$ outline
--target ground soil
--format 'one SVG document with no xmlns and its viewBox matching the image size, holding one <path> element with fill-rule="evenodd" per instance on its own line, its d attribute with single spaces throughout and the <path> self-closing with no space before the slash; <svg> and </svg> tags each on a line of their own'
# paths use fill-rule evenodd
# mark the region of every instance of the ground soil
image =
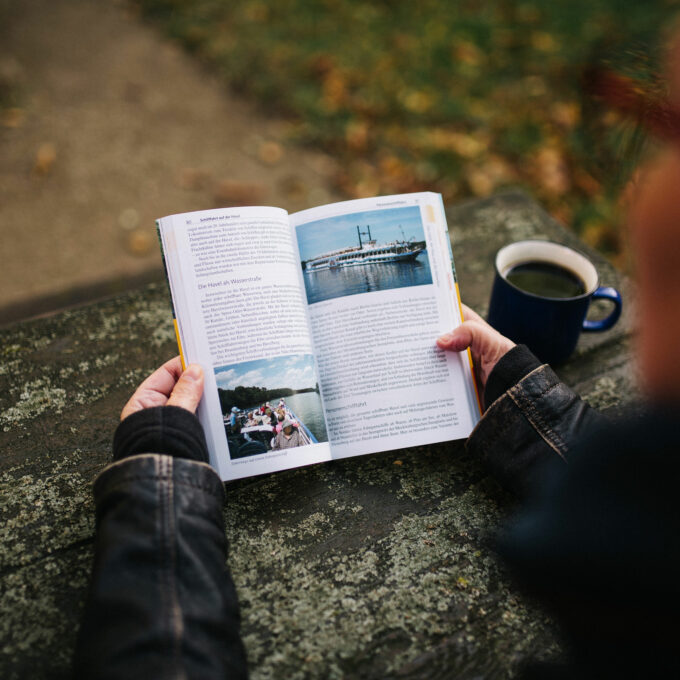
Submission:
<svg viewBox="0 0 680 680">
<path fill-rule="evenodd" d="M 292 211 L 337 198 L 329 188 L 334 171 L 332 158 L 287 143 L 287 125 L 226 90 L 206 68 L 134 14 L 126 4 L 96 0 L 25 0 L 12 4 L 0 1 L 0 79 L 12 89 L 11 108 L 0 111 L 0 241 L 3 265 L 0 269 L 0 324 L 99 297 L 161 276 L 161 264 L 153 226 L 155 218 L 172 213 L 237 204 L 279 205 Z"/>
</svg>

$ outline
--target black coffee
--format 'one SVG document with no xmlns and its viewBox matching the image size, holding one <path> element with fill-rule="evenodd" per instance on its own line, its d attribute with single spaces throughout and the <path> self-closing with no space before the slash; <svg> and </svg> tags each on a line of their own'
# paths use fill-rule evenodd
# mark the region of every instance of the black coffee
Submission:
<svg viewBox="0 0 680 680">
<path fill-rule="evenodd" d="M 513 266 L 505 275 L 506 280 L 522 290 L 542 297 L 559 298 L 570 298 L 585 294 L 585 286 L 582 280 L 575 274 L 569 270 L 558 265 L 543 261 L 532 261 Z"/>
</svg>

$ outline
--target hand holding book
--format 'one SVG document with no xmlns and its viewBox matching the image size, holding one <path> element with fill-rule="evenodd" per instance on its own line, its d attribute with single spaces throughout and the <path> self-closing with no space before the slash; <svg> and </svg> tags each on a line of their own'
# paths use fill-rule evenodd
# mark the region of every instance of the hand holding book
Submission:
<svg viewBox="0 0 680 680">
<path fill-rule="evenodd" d="M 176 406 L 195 413 L 203 393 L 204 381 L 203 368 L 198 364 L 191 364 L 183 371 L 180 357 L 176 356 L 164 364 L 142 382 L 124 407 L 121 414 L 121 421 L 136 412 L 146 408 L 151 408 L 159 406 Z"/>
<path fill-rule="evenodd" d="M 464 303 L 462 307 L 465 320 L 461 325 L 451 331 L 437 338 L 437 344 L 440 348 L 451 351 L 460 352 L 470 348 L 478 387 L 483 394 L 488 377 L 497 363 L 515 344 L 492 327 L 481 317 Z"/>
</svg>

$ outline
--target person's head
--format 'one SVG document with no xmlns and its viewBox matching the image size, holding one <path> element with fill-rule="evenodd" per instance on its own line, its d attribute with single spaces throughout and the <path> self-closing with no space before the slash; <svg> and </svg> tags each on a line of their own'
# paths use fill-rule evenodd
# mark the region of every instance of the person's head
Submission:
<svg viewBox="0 0 680 680">
<path fill-rule="evenodd" d="M 282 432 L 287 436 L 291 436 L 293 431 L 293 426 L 292 422 L 288 419 L 285 419 L 282 423 Z"/>
<path fill-rule="evenodd" d="M 638 328 L 638 341 L 637 354 L 643 387 L 653 400 L 680 403 L 680 286 L 680 125 L 676 137 L 668 143 L 665 149 L 639 169 L 628 195 L 628 220 L 632 250 L 635 258 L 638 299 L 635 315 Z M 676 42 L 669 52 L 669 76 L 670 102 L 674 106 L 680 121 L 680 40 Z"/>
</svg>

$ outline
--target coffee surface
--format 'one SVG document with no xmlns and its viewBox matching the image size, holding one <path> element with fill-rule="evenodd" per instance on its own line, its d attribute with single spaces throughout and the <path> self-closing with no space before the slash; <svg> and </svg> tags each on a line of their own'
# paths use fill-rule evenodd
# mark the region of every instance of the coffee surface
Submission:
<svg viewBox="0 0 680 680">
<path fill-rule="evenodd" d="M 581 279 L 571 271 L 556 264 L 544 261 L 533 261 L 517 264 L 505 273 L 505 279 L 521 290 L 538 296 L 554 298 L 570 298 L 585 294 L 585 285 Z"/>
</svg>

